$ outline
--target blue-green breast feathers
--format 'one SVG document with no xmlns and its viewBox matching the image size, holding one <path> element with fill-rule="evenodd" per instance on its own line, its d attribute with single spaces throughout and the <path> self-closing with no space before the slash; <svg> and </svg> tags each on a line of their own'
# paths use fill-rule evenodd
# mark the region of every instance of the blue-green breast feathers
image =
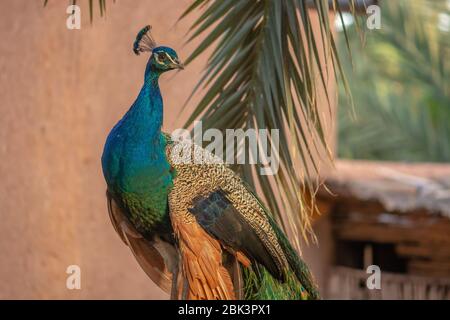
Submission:
<svg viewBox="0 0 450 320">
<path fill-rule="evenodd" d="M 146 76 L 146 80 L 137 99 L 129 110 L 113 129 L 107 139 L 102 158 L 102 165 L 109 192 L 123 205 L 133 221 L 142 226 L 142 229 L 151 229 L 156 222 L 160 222 L 167 214 L 167 197 L 173 182 L 169 164 L 166 158 L 165 149 L 165 140 L 161 133 L 163 104 L 157 81 L 159 73 L 152 70 L 150 74 Z"/>
<path fill-rule="evenodd" d="M 161 133 L 161 128 L 163 120 L 163 102 L 158 83 L 159 76 L 167 71 L 184 67 L 178 60 L 177 53 L 172 48 L 161 46 L 157 47 L 150 33 L 151 26 L 146 26 L 139 32 L 133 45 L 133 51 L 137 54 L 144 52 L 151 52 L 145 72 L 144 84 L 136 100 L 125 115 L 112 130 L 107 139 L 102 157 L 102 165 L 109 192 L 124 208 L 134 223 L 141 225 L 143 229 L 152 229 L 155 223 L 167 217 L 167 198 L 173 183 L 172 173 L 165 154 L 166 140 Z"/>
</svg>

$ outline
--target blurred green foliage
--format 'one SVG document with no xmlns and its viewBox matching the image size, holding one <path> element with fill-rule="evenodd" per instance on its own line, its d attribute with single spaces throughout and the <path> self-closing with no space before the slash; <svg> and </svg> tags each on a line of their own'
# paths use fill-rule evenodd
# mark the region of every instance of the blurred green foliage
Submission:
<svg viewBox="0 0 450 320">
<path fill-rule="evenodd" d="M 352 112 L 345 90 L 341 87 L 339 91 L 338 152 L 339 157 L 377 160 L 445 162 L 450 160 L 450 33 L 448 29 L 450 16 L 450 2 L 442 0 L 429 1 L 425 0 L 381 1 L 381 29 L 367 30 L 362 35 L 354 24 L 347 28 L 353 62 L 341 54 L 341 59 L 352 93 L 355 107 Z M 339 34 L 338 51 L 343 55 L 347 50 L 347 45 L 344 35 Z M 365 21 L 361 17 L 360 26 L 365 29 Z"/>
</svg>

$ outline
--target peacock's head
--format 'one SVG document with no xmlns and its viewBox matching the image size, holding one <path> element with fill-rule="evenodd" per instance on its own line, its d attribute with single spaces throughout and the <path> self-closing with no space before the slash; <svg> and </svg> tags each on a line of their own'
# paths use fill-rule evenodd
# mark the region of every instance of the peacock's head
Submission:
<svg viewBox="0 0 450 320">
<path fill-rule="evenodd" d="M 177 53 L 172 48 L 161 46 L 156 47 L 156 43 L 150 34 L 151 26 L 147 26 L 140 30 L 137 36 L 133 46 L 133 50 L 136 55 L 138 55 L 142 52 L 150 52 L 152 53 L 147 64 L 147 68 L 146 73 L 152 70 L 158 71 L 160 73 L 171 70 L 176 69 L 183 69 L 184 67 L 182 63 L 179 60 Z"/>
<path fill-rule="evenodd" d="M 184 69 L 183 64 L 179 60 L 177 53 L 173 49 L 168 47 L 161 46 L 153 49 L 152 54 L 150 61 L 155 68 L 163 72 L 174 69 Z"/>
</svg>

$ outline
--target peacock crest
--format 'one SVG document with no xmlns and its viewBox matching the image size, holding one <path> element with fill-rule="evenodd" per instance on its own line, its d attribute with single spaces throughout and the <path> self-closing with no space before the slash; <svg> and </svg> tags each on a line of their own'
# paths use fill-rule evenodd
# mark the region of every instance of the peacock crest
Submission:
<svg viewBox="0 0 450 320">
<path fill-rule="evenodd" d="M 150 25 L 148 25 L 141 29 L 137 35 L 133 45 L 133 50 L 136 55 L 138 55 L 142 52 L 151 52 L 156 45 L 156 43 L 152 36 L 151 36 L 150 32 L 152 28 Z"/>
</svg>

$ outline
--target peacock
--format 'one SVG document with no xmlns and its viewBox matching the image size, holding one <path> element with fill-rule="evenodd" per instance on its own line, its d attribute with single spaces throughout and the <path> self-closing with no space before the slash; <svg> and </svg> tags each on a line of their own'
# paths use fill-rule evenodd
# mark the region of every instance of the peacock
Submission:
<svg viewBox="0 0 450 320">
<path fill-rule="evenodd" d="M 199 163 L 174 161 L 174 151 L 184 142 L 175 140 L 161 131 L 163 120 L 163 102 L 158 83 L 159 77 L 167 71 L 184 68 L 174 49 L 164 46 L 157 46 L 150 33 L 151 26 L 146 26 L 139 32 L 133 45 L 133 52 L 138 55 L 144 52 L 151 53 L 145 71 L 144 83 L 136 100 L 120 121 L 115 125 L 107 137 L 102 156 L 102 167 L 107 186 L 106 194 L 110 219 L 116 231 L 124 243 L 130 248 L 136 259 L 149 278 L 170 295 L 171 299 L 319 299 L 318 288 L 307 266 L 297 254 L 266 208 L 247 184 L 225 164 L 214 161 Z M 192 158 L 199 154 L 205 159 L 212 159 L 211 153 L 195 145 L 192 149 Z"/>
</svg>

